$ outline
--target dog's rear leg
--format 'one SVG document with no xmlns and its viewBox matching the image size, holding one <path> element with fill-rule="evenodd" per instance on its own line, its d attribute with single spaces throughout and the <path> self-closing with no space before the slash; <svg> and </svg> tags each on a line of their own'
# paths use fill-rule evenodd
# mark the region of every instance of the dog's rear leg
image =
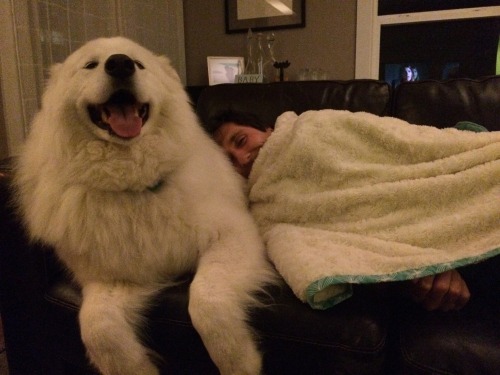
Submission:
<svg viewBox="0 0 500 375">
<path fill-rule="evenodd" d="M 111 284 L 91 283 L 83 287 L 83 302 L 79 317 L 82 338 L 91 361 L 103 375 L 158 375 L 159 371 L 150 359 L 148 350 L 140 343 L 136 331 L 140 325 L 142 313 L 153 293 L 143 288 L 120 284 Z"/>
<path fill-rule="evenodd" d="M 254 335 L 247 323 L 247 309 L 254 301 L 254 293 L 267 282 L 271 280 L 269 267 L 260 254 L 261 248 L 260 242 L 232 239 L 228 241 L 222 241 L 214 246 L 201 256 L 195 277 L 190 288 L 189 311 L 193 324 L 199 333 L 212 359 L 217 366 L 222 375 L 236 374 L 241 375 L 253 375 L 260 374 L 262 365 L 262 359 L 257 347 Z"/>
</svg>

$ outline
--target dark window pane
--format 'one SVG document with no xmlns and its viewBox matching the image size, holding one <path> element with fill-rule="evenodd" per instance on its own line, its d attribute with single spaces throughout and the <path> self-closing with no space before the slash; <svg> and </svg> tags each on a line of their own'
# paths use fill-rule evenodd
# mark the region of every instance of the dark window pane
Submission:
<svg viewBox="0 0 500 375">
<path fill-rule="evenodd" d="M 430 11 L 447 10 L 453 9 L 470 8 L 492 6 L 496 6 L 500 5 L 500 0 L 378 0 L 378 15 L 384 15 Z"/>
<path fill-rule="evenodd" d="M 474 78 L 496 74 L 496 63 L 500 32 L 500 17 L 487 18 L 392 25 L 382 26 L 381 31 L 380 60 L 380 78 L 393 84 L 397 84 L 405 78 L 409 66 L 413 72 L 410 80 L 423 79 L 443 79 L 463 77 Z"/>
</svg>

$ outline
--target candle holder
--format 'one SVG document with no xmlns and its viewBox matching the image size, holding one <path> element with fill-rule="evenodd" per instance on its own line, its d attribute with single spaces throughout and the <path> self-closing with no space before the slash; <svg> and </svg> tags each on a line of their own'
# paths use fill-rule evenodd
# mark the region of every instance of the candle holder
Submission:
<svg viewBox="0 0 500 375">
<path fill-rule="evenodd" d="M 279 61 L 274 62 L 273 67 L 279 70 L 279 81 L 282 82 L 284 81 L 284 70 L 290 66 L 290 62 L 287 60 L 279 62 Z"/>
</svg>

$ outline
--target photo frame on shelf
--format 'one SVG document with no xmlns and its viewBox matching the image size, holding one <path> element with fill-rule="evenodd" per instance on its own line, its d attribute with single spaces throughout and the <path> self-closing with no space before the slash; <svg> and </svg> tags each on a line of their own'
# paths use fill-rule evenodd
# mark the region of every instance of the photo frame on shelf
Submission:
<svg viewBox="0 0 500 375">
<path fill-rule="evenodd" d="M 305 0 L 276 0 L 272 1 L 260 0 L 225 0 L 225 13 L 226 33 L 232 33 L 245 32 L 250 28 L 255 31 L 285 28 L 305 27 Z"/>
<path fill-rule="evenodd" d="M 244 57 L 220 56 L 208 56 L 207 61 L 209 81 L 209 85 L 213 85 L 225 83 L 235 83 L 235 76 L 242 74 L 244 69 Z"/>
</svg>

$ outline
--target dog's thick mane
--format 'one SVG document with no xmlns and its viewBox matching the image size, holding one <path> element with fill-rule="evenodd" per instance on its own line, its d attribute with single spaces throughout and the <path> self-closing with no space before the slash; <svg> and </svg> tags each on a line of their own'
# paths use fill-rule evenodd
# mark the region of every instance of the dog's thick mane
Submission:
<svg viewBox="0 0 500 375">
<path fill-rule="evenodd" d="M 27 143 L 26 147 L 32 147 L 30 158 L 23 161 L 30 162 L 32 168 L 48 174 L 55 179 L 87 186 L 88 188 L 109 191 L 141 191 L 156 184 L 160 179 L 164 178 L 181 164 L 186 157 L 186 143 L 176 142 L 183 137 L 173 126 L 170 130 L 158 129 L 152 134 L 146 134 L 141 139 L 135 140 L 128 145 L 121 144 L 86 136 L 79 138 L 77 132 L 67 137 L 66 141 L 54 146 L 50 135 L 45 138 L 43 147 L 40 142 L 35 145 Z M 46 153 L 46 149 L 50 149 L 54 152 Z M 35 152 L 35 148 L 40 148 L 40 152 Z M 67 134 L 71 132 L 62 130 Z"/>
<path fill-rule="evenodd" d="M 81 145 L 78 151 L 65 167 L 65 173 L 70 174 L 69 179 L 76 184 L 83 184 L 92 189 L 107 191 L 141 191 L 153 187 L 161 180 L 166 178 L 168 174 L 175 170 L 182 161 L 183 157 L 181 153 L 176 153 L 171 146 L 166 158 L 166 148 L 172 145 L 156 136 L 147 136 L 131 146 L 125 146 L 98 140 L 87 142 Z"/>
</svg>

